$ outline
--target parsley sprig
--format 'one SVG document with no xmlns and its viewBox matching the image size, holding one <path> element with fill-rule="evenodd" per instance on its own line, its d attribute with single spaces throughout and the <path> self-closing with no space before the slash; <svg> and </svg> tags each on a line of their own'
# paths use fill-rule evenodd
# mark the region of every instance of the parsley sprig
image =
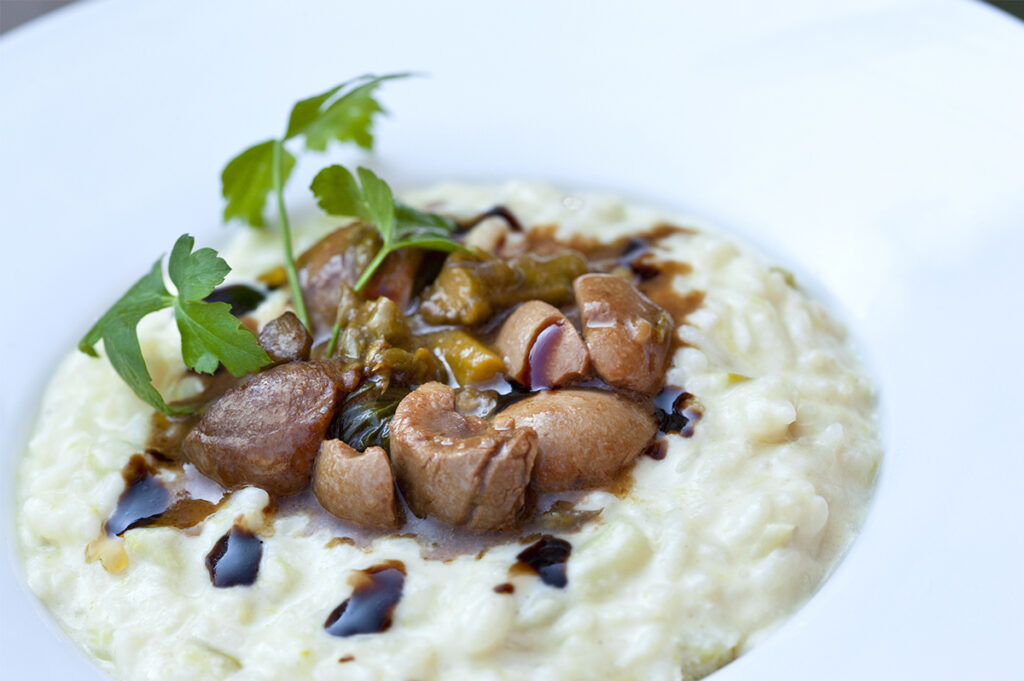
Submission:
<svg viewBox="0 0 1024 681">
<path fill-rule="evenodd" d="M 192 252 L 194 239 L 186 233 L 177 240 L 167 261 L 168 275 L 178 292 L 171 295 L 164 284 L 161 259 L 124 294 L 82 338 L 78 349 L 96 358 L 96 345 L 101 339 L 112 367 L 141 399 L 168 415 L 193 412 L 193 406 L 168 405 L 154 386 L 142 353 L 136 326 L 150 313 L 172 306 L 181 338 L 183 360 L 191 370 L 212 374 L 222 363 L 235 377 L 259 370 L 271 361 L 252 332 L 230 313 L 230 304 L 203 301 L 230 271 L 229 265 L 208 247 Z M 351 142 L 367 150 L 373 147 L 373 118 L 384 111 L 373 95 L 383 82 L 409 76 L 405 72 L 380 76 L 366 75 L 347 81 L 318 95 L 300 101 L 293 106 L 284 135 L 249 147 L 228 162 L 222 173 L 222 193 L 225 199 L 224 222 L 237 218 L 256 228 L 264 224 L 264 208 L 271 193 L 275 196 L 287 273 L 296 314 L 306 327 L 310 326 L 297 275 L 289 223 L 282 192 L 297 161 L 285 143 L 301 137 L 307 150 L 324 152 L 332 141 Z M 383 245 L 356 282 L 355 290 L 361 291 L 390 253 L 409 246 L 450 252 L 462 248 L 451 236 L 456 224 L 448 218 L 418 210 L 395 201 L 389 185 L 365 168 L 358 168 L 359 183 L 343 166 L 331 166 L 318 173 L 311 187 L 320 204 L 329 214 L 355 217 L 373 225 L 381 234 Z M 335 325 L 327 353 L 332 356 L 340 326 Z"/>
<path fill-rule="evenodd" d="M 373 225 L 381 235 L 382 245 L 360 276 L 353 288 L 357 293 L 362 291 L 389 254 L 404 248 L 411 247 L 449 252 L 465 248 L 451 237 L 456 223 L 443 216 L 418 210 L 396 201 L 389 186 L 370 170 L 364 167 L 357 168 L 358 181 L 348 169 L 339 165 L 332 165 L 320 171 L 311 183 L 311 189 L 322 209 L 330 215 L 357 217 Z M 328 357 L 333 356 L 341 324 L 335 323 L 326 352 Z"/>
<path fill-rule="evenodd" d="M 375 116 L 385 111 L 374 97 L 375 92 L 385 81 L 409 77 L 409 73 L 396 73 L 381 76 L 365 75 L 342 83 L 320 94 L 301 100 L 292 107 L 284 137 L 261 142 L 248 148 L 229 161 L 222 173 L 222 194 L 226 201 L 223 217 L 225 222 L 238 218 L 256 228 L 264 225 L 264 210 L 269 194 L 274 193 L 285 259 L 285 266 L 296 314 L 307 328 L 311 328 L 299 283 L 292 245 L 290 225 L 282 193 L 296 162 L 295 156 L 285 147 L 286 142 L 301 137 L 307 150 L 324 152 L 332 140 L 341 143 L 351 142 L 364 149 L 371 149 L 374 141 L 372 127 Z"/>
<path fill-rule="evenodd" d="M 114 369 L 139 397 L 165 414 L 185 414 L 194 410 L 193 406 L 169 406 L 154 386 L 143 357 L 136 327 L 144 316 L 172 306 L 181 338 L 183 360 L 189 368 L 201 373 L 213 373 L 221 363 L 236 377 L 259 369 L 272 362 L 253 334 L 233 316 L 228 303 L 208 303 L 203 301 L 225 278 L 231 267 L 211 248 L 203 248 L 192 252 L 195 239 L 186 233 L 177 240 L 168 259 L 168 276 L 178 291 L 176 295 L 169 292 L 164 283 L 161 258 L 108 310 L 79 342 L 79 350 L 92 356 L 98 356 L 95 346 L 102 338 L 107 356 Z"/>
</svg>

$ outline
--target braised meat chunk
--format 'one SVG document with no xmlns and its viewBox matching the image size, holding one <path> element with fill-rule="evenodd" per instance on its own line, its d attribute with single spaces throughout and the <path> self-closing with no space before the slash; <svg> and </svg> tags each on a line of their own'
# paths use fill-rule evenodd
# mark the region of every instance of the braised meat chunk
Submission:
<svg viewBox="0 0 1024 681">
<path fill-rule="evenodd" d="M 258 341 L 273 361 L 277 364 L 308 359 L 312 345 L 312 337 L 295 314 L 291 311 L 287 311 L 279 317 L 267 323 L 259 333 Z"/>
<path fill-rule="evenodd" d="M 452 525 L 463 525 L 472 529 L 489 530 L 511 526 L 525 503 L 525 495 L 537 453 L 537 436 L 530 428 L 520 428 L 507 420 L 504 428 L 495 428 L 484 419 L 459 413 L 456 408 L 456 395 L 450 387 L 435 382 L 422 385 L 402 400 L 391 423 L 391 454 L 398 483 L 412 511 L 420 517 L 431 516 Z"/>
<path fill-rule="evenodd" d="M 336 230 L 320 240 L 298 258 L 299 278 L 314 330 L 325 331 L 333 325 L 340 298 L 340 288 L 342 284 L 353 286 L 381 246 L 380 235 L 370 226 L 360 222 Z M 417 270 L 423 258 L 422 250 L 404 249 L 390 254 L 373 276 L 362 293 L 368 300 L 384 296 L 394 301 L 401 310 L 409 303 Z"/>
<path fill-rule="evenodd" d="M 662 387 L 674 323 L 670 315 L 641 294 L 629 281 L 613 275 L 601 274 L 588 274 L 574 280 L 574 288 L 582 319 L 583 333 L 594 369 L 605 381 L 611 385 L 650 395 L 655 393 Z"/>
<path fill-rule="evenodd" d="M 496 346 L 503 356 L 507 375 L 531 390 L 558 387 L 572 379 L 586 376 L 589 364 L 588 351 L 575 329 L 558 309 L 543 301 L 535 300 L 525 303 L 516 309 L 504 322 L 496 340 Z"/>
<path fill-rule="evenodd" d="M 371 447 L 360 453 L 339 439 L 323 441 L 314 468 L 312 488 L 315 496 L 323 507 L 340 519 L 369 526 L 394 529 L 401 526 L 402 518 L 396 498 L 394 479 L 386 452 L 380 447 Z"/>
<path fill-rule="evenodd" d="M 214 403 L 185 439 L 183 449 L 185 456 L 199 471 L 228 488 L 254 484 L 275 495 L 285 496 L 301 492 L 309 483 L 313 462 L 334 412 L 339 390 L 338 378 L 320 366 L 303 362 L 291 362 L 259 373 L 246 383 L 229 391 Z"/>
<path fill-rule="evenodd" d="M 609 483 L 622 468 L 636 459 L 657 432 L 654 417 L 645 407 L 609 391 L 565 389 L 539 393 L 506 408 L 495 416 L 494 423 L 497 428 L 515 426 L 536 431 L 539 449 L 533 473 L 533 486 L 539 493 L 593 487 Z"/>
</svg>

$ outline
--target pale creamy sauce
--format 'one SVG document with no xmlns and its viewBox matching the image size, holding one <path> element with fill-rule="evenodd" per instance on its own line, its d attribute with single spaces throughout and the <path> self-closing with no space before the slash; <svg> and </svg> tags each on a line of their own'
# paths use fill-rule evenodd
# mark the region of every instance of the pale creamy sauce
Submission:
<svg viewBox="0 0 1024 681">
<path fill-rule="evenodd" d="M 256 487 L 238 491 L 204 522 L 187 532 L 166 526 L 131 529 L 122 538 L 95 543 L 125 486 L 120 472 L 132 454 L 143 451 L 152 413 L 121 381 L 107 363 L 73 351 L 61 362 L 48 388 L 19 475 L 19 532 L 28 583 L 72 637 L 112 676 L 126 680 L 257 679 L 558 680 L 696 679 L 728 662 L 805 601 L 833 568 L 862 522 L 881 455 L 872 386 L 840 326 L 823 308 L 750 250 L 706 229 L 661 240 L 657 256 L 690 264 L 674 283 L 680 292 L 703 291 L 703 302 L 677 330 L 683 342 L 673 358 L 667 379 L 699 399 L 704 414 L 689 438 L 669 436 L 664 458 L 639 457 L 628 496 L 598 490 L 584 496 L 577 509 L 603 509 L 596 519 L 559 536 L 571 543 L 564 588 L 553 588 L 531 573 L 510 570 L 525 545 L 515 542 L 445 561 L 428 560 L 412 537 L 383 536 L 367 546 L 336 540 L 337 526 L 305 513 L 264 514 L 270 498 Z M 602 195 L 565 195 L 544 185 L 512 183 L 499 187 L 444 185 L 406 195 L 411 203 L 467 216 L 501 203 L 528 226 L 559 225 L 559 235 L 586 235 L 608 240 L 649 228 L 671 216 Z M 390 629 L 340 639 L 325 632 L 324 622 L 353 591 L 349 575 L 387 561 L 399 561 L 407 572 Z M 204 559 L 236 523 L 262 538 L 262 557 L 254 585 L 215 589 Z M 182 369 L 174 321 L 166 311 L 143 320 L 142 347 L 155 382 L 166 393 L 189 388 L 173 384 Z M 228 283 L 251 279 L 279 262 L 277 235 L 244 229 L 221 254 L 234 268 Z M 335 225 L 322 219 L 298 236 L 300 250 Z M 284 308 L 280 294 L 264 303 L 259 316 L 270 320 Z"/>
</svg>

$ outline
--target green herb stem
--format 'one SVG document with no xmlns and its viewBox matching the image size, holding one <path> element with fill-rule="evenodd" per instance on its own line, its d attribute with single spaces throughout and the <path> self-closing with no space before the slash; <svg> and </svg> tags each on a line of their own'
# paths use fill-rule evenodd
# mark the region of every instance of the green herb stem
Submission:
<svg viewBox="0 0 1024 681">
<path fill-rule="evenodd" d="M 278 209 L 282 243 L 285 256 L 285 267 L 293 299 L 296 315 L 306 328 L 311 329 L 297 273 L 292 245 L 290 226 L 283 198 L 282 162 L 283 156 L 282 152 L 283 144 L 280 140 L 275 140 L 273 147 L 272 166 L 272 182 Z"/>
<path fill-rule="evenodd" d="M 357 281 L 353 288 L 356 293 L 360 293 L 365 287 L 385 258 L 392 252 L 393 248 L 388 244 L 383 244 L 374 257 L 366 267 Z"/>
<path fill-rule="evenodd" d="M 341 321 L 336 321 L 332 328 L 332 331 L 326 351 L 326 358 L 331 358 L 335 352 L 338 339 L 340 333 L 341 325 Z"/>
</svg>

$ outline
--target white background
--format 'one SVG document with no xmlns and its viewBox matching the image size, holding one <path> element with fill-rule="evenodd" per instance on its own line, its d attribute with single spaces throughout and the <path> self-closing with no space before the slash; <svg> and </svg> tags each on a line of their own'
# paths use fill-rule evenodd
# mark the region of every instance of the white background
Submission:
<svg viewBox="0 0 1024 681">
<path fill-rule="evenodd" d="M 205 2 L 104 0 L 76 5 L 0 39 L 0 288 L 9 300 L 0 335 L 4 554 L 0 563 L 0 676 L 13 679 L 90 678 L 90 668 L 24 589 L 11 540 L 14 464 L 46 374 L 100 312 L 185 230 L 214 245 L 225 228 L 219 227 L 219 168 L 247 144 L 281 133 L 290 103 L 360 72 L 415 69 L 431 77 L 387 86 L 381 97 L 394 115 L 380 124 L 377 166 L 399 187 L 446 178 L 474 180 L 531 177 L 575 187 L 605 189 L 692 212 L 761 245 L 832 302 L 854 331 L 881 388 L 887 456 L 868 526 L 833 578 L 796 616 L 715 679 L 1010 678 L 1019 658 L 1024 540 L 1020 525 L 1024 463 L 1021 340 L 1024 278 L 1024 24 L 968 0 L 887 0 L 670 2 L 282 2 L 235 0 Z M 292 184 L 295 202 L 305 200 L 301 173 Z"/>
</svg>

